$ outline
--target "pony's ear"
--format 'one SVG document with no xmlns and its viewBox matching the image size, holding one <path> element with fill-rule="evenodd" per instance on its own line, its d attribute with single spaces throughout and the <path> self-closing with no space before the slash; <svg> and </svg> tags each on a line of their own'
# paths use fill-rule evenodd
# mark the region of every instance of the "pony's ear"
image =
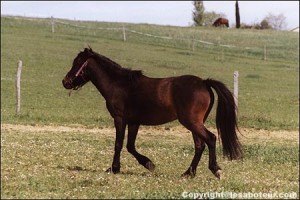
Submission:
<svg viewBox="0 0 300 200">
<path fill-rule="evenodd" d="M 86 53 L 90 52 L 89 51 L 88 47 L 87 49 L 86 47 L 83 52 Z"/>
<path fill-rule="evenodd" d="M 85 48 L 83 53 L 88 56 L 90 56 L 94 55 L 94 54 L 93 50 L 89 47 L 90 48 Z"/>
<path fill-rule="evenodd" d="M 90 45 L 88 45 L 90 51 L 93 52 L 93 51 Z"/>
</svg>

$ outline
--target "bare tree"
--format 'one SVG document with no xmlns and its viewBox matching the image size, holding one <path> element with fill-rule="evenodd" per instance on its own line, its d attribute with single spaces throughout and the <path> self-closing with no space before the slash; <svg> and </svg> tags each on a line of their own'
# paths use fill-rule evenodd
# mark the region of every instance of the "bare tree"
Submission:
<svg viewBox="0 0 300 200">
<path fill-rule="evenodd" d="M 272 28 L 277 30 L 281 30 L 285 29 L 287 25 L 286 18 L 282 13 L 278 15 L 275 15 L 271 13 L 270 13 L 263 19 L 268 22 L 268 23 Z"/>
<path fill-rule="evenodd" d="M 240 17 L 239 8 L 238 1 L 236 1 L 235 8 L 236 22 L 236 28 L 240 28 Z"/>
</svg>

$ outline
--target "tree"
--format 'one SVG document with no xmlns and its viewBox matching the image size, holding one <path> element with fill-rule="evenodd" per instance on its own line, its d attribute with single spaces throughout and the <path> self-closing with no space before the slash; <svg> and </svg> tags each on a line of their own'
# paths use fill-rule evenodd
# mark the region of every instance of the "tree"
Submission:
<svg viewBox="0 0 300 200">
<path fill-rule="evenodd" d="M 271 13 L 270 13 L 263 19 L 268 22 L 268 23 L 272 28 L 277 30 L 281 30 L 285 28 L 286 28 L 287 24 L 286 22 L 286 18 L 282 13 L 278 15 L 275 15 Z"/>
<path fill-rule="evenodd" d="M 199 26 L 203 26 L 204 16 L 205 9 L 204 6 L 203 1 L 193 1 L 194 7 L 193 13 L 193 17 L 194 25 Z"/>
<path fill-rule="evenodd" d="M 236 1 L 235 8 L 236 22 L 236 28 L 240 28 L 240 17 L 239 8 L 238 1 Z"/>
</svg>

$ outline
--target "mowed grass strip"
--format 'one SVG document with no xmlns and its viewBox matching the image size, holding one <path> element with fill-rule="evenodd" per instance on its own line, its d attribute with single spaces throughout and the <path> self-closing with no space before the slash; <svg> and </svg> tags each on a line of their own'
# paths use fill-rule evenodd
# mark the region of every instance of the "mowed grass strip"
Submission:
<svg viewBox="0 0 300 200">
<path fill-rule="evenodd" d="M 217 159 L 224 172 L 224 179 L 218 180 L 208 169 L 208 149 L 205 150 L 199 165 L 196 177 L 192 179 L 184 179 L 180 177 L 190 164 L 194 153 L 194 149 L 191 134 L 183 128 L 143 127 L 137 139 L 137 149 L 142 153 L 150 157 L 156 165 L 156 170 L 152 173 L 143 168 L 124 148 L 121 155 L 121 173 L 116 175 L 103 172 L 111 165 L 114 146 L 114 130 L 105 128 L 96 130 L 88 129 L 67 129 L 61 130 L 58 126 L 55 132 L 55 127 L 43 129 L 36 127 L 17 129 L 3 126 L 1 140 L 2 153 L 1 164 L 1 198 L 8 198 L 152 198 L 183 198 L 182 192 L 220 192 L 227 191 L 231 192 L 276 193 L 296 193 L 299 197 L 299 164 L 298 160 L 299 152 L 299 141 L 297 132 L 256 131 L 252 129 L 241 130 L 245 137 L 240 137 L 244 146 L 245 156 L 243 160 L 237 161 L 229 161 L 222 156 L 221 146 L 217 143 Z"/>
</svg>

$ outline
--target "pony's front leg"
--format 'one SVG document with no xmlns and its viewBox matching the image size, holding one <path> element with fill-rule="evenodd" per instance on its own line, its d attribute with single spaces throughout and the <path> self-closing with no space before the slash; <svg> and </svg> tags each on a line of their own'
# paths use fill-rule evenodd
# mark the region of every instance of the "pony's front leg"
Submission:
<svg viewBox="0 0 300 200">
<path fill-rule="evenodd" d="M 154 171 L 155 167 L 155 166 L 151 160 L 147 157 L 137 152 L 135 146 L 136 137 L 138 132 L 139 125 L 135 124 L 129 124 L 128 127 L 128 135 L 127 146 L 126 146 L 129 153 L 131 153 L 137 160 L 137 161 L 147 169 L 150 171 Z"/>
<path fill-rule="evenodd" d="M 114 118 L 114 123 L 116 131 L 115 148 L 115 149 L 112 166 L 105 171 L 108 172 L 119 173 L 120 171 L 120 155 L 123 145 L 124 136 L 125 134 L 126 124 L 122 118 L 118 117 Z"/>
</svg>

